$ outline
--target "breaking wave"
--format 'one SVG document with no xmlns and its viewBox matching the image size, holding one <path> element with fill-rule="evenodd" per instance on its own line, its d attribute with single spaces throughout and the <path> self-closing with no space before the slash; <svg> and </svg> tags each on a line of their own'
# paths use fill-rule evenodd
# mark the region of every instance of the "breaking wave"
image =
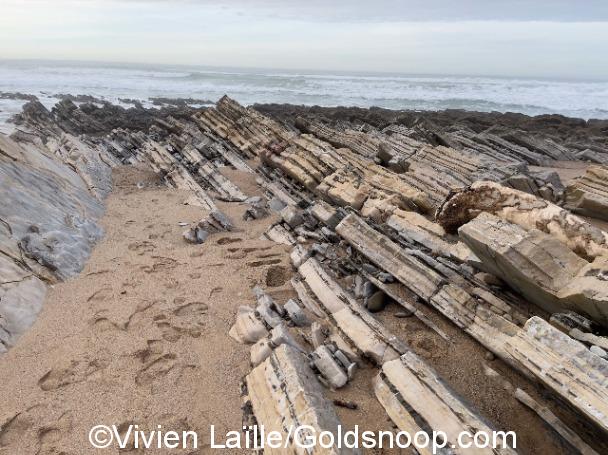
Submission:
<svg viewBox="0 0 608 455">
<path fill-rule="evenodd" d="M 457 76 L 421 76 L 358 74 L 339 74 L 258 70 L 212 69 L 153 66 L 82 64 L 0 62 L 0 92 L 18 92 L 37 95 L 45 104 L 53 104 L 57 94 L 91 95 L 114 102 L 127 98 L 140 100 L 145 104 L 153 97 L 174 98 L 178 97 L 217 100 L 226 92 L 243 104 L 263 103 L 285 103 L 330 106 L 340 105 L 365 107 L 376 106 L 394 109 L 437 110 L 444 109 L 459 109 L 483 111 L 518 112 L 530 115 L 549 114 L 553 113 L 582 118 L 608 118 L 608 82 L 588 82 Z M 22 103 L 14 100 L 0 100 L 0 122 L 12 110 L 19 109 Z"/>
</svg>

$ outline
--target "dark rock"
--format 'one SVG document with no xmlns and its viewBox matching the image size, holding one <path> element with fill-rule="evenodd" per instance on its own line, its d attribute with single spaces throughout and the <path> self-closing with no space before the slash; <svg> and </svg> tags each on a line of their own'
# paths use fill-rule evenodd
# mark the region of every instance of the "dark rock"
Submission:
<svg viewBox="0 0 608 455">
<path fill-rule="evenodd" d="M 365 306 L 370 312 L 375 313 L 383 310 L 387 303 L 387 298 L 383 291 L 378 291 L 366 299 Z"/>
</svg>

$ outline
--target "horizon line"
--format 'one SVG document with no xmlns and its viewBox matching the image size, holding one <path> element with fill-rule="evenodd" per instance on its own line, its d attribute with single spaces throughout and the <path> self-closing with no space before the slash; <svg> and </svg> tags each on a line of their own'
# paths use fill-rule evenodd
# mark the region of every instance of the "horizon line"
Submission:
<svg viewBox="0 0 608 455">
<path fill-rule="evenodd" d="M 64 59 L 48 58 L 8 58 L 0 56 L 0 64 L 5 62 L 18 63 L 79 64 L 111 67 L 111 66 L 154 67 L 202 69 L 218 72 L 226 72 L 224 70 L 274 72 L 293 73 L 294 76 L 299 75 L 304 76 L 308 75 L 363 76 L 375 77 L 380 76 L 417 77 L 457 77 L 534 80 L 561 82 L 584 82 L 607 83 L 608 79 L 576 77 L 542 76 L 523 76 L 490 74 L 446 73 L 423 73 L 407 72 L 360 70 L 315 69 L 311 68 L 291 68 L 243 66 L 226 66 L 202 64 L 143 62 L 125 61 Z"/>
</svg>

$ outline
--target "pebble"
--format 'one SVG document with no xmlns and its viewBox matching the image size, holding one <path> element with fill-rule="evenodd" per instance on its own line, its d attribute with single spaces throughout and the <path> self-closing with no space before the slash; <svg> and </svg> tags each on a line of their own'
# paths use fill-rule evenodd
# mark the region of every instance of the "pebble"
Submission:
<svg viewBox="0 0 608 455">
<path fill-rule="evenodd" d="M 386 297 L 383 291 L 377 291 L 371 296 L 367 299 L 366 303 L 366 307 L 369 311 L 373 313 L 381 311 L 385 308 L 386 304 Z"/>
<path fill-rule="evenodd" d="M 337 406 L 342 407 L 349 409 L 354 410 L 358 409 L 358 405 L 356 403 L 349 401 L 345 401 L 338 399 L 333 399 L 333 404 Z"/>
<path fill-rule="evenodd" d="M 590 351 L 595 354 L 605 359 L 608 359 L 608 352 L 607 352 L 599 346 L 594 345 L 590 347 Z"/>
<path fill-rule="evenodd" d="M 391 274 L 384 272 L 382 272 L 377 275 L 378 280 L 384 283 L 392 283 L 396 280 L 395 279 Z"/>
<path fill-rule="evenodd" d="M 492 352 L 488 351 L 487 351 L 484 356 L 484 358 L 488 361 L 493 361 L 495 359 L 495 355 Z"/>
</svg>

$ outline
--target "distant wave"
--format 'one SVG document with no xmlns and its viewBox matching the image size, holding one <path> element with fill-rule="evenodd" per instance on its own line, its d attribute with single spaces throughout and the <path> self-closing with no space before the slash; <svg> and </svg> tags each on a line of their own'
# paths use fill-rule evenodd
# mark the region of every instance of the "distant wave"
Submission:
<svg viewBox="0 0 608 455">
<path fill-rule="evenodd" d="M 530 115 L 554 113 L 583 118 L 608 118 L 608 82 L 582 82 L 464 76 L 430 76 L 343 74 L 257 70 L 178 68 L 143 66 L 112 66 L 39 63 L 24 65 L 0 61 L 0 91 L 33 94 L 49 105 L 53 103 L 55 94 L 65 93 L 94 96 L 115 102 L 122 98 L 136 99 L 149 106 L 149 99 L 154 97 L 207 99 L 216 100 L 228 93 L 244 104 L 263 103 L 283 103 L 330 106 L 336 105 L 365 107 L 376 106 L 394 109 L 437 110 L 450 108 L 481 111 L 518 112 Z M 0 100 L 0 122 L 20 107 L 21 103 Z"/>
</svg>

